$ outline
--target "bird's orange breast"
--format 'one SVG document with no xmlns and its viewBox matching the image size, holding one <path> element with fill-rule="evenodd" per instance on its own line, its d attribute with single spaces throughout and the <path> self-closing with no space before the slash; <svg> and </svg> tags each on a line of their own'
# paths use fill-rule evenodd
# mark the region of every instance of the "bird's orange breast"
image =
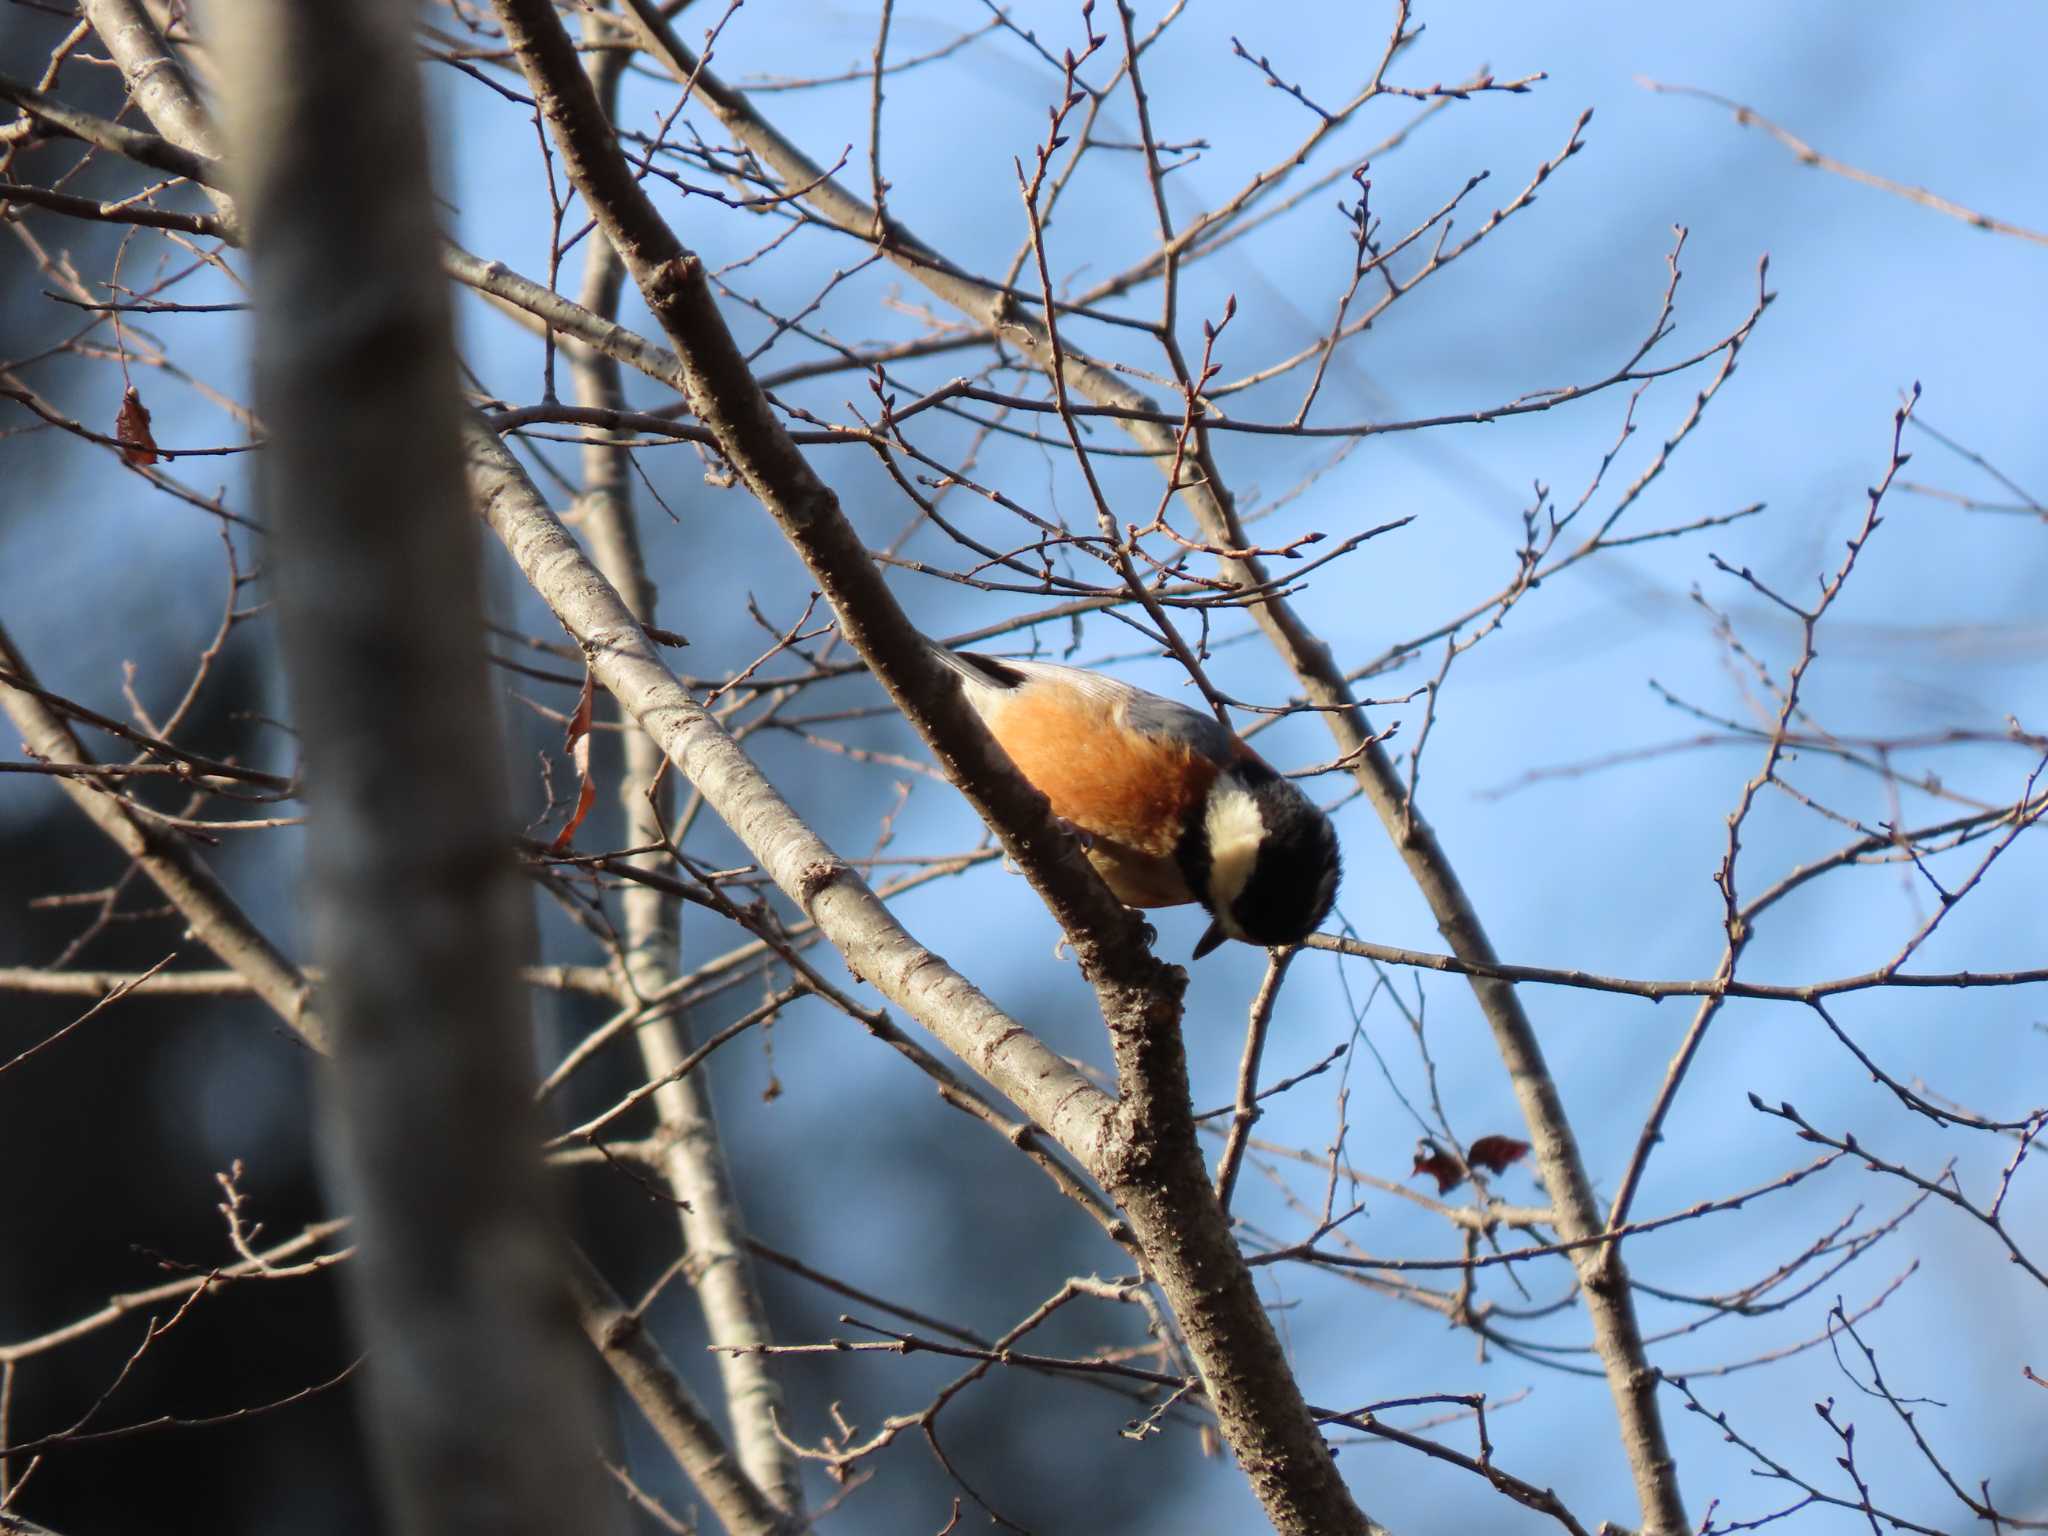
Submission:
<svg viewBox="0 0 2048 1536">
<path fill-rule="evenodd" d="M 1137 906 L 1173 905 L 1195 900 L 1173 856 L 1189 818 L 1202 807 L 1219 769 L 1186 743 L 1125 727 L 1113 706 L 1044 687 L 1026 686 L 1008 698 L 984 701 L 983 720 L 1022 774 L 1049 799 L 1053 812 L 1091 839 L 1090 858 L 1120 899 Z"/>
</svg>

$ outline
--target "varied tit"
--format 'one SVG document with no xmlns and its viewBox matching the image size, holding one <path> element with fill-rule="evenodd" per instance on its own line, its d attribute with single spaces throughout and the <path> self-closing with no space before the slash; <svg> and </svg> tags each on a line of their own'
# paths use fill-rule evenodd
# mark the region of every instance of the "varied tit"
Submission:
<svg viewBox="0 0 2048 1536">
<path fill-rule="evenodd" d="M 998 659 L 932 648 L 960 679 L 965 698 L 1025 778 L 1048 798 L 1053 812 L 1078 831 L 1091 862 L 1117 897 L 1131 907 L 1157 907 L 1199 902 L 1214 918 L 1192 953 L 1199 959 L 1228 937 L 1267 947 L 1298 943 L 1319 925 L 1331 909 L 1339 874 L 1339 851 L 1330 821 L 1298 787 L 1272 770 L 1245 742 L 1209 715 L 1107 676 L 1056 664 Z"/>
</svg>

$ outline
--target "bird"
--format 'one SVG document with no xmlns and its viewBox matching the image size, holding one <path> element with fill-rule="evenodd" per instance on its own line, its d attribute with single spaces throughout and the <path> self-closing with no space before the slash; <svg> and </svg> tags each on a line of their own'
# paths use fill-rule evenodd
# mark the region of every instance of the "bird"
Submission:
<svg viewBox="0 0 2048 1536">
<path fill-rule="evenodd" d="M 1200 960 L 1228 938 L 1270 948 L 1296 944 L 1316 929 L 1331 910 L 1340 873 L 1338 840 L 1327 816 L 1292 782 L 1279 774 L 1230 729 L 1205 713 L 1096 671 L 1046 662 L 1004 659 L 932 645 L 933 653 L 959 681 L 963 696 L 1024 778 L 1048 798 L 1052 812 L 1076 831 L 1092 864 L 1118 899 L 1139 909 L 1199 903 L 1213 919 L 1192 952 Z"/>
</svg>

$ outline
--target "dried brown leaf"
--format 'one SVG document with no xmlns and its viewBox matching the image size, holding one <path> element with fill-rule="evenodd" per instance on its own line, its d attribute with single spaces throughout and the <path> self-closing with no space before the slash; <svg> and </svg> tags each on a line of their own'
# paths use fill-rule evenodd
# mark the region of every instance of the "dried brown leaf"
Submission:
<svg viewBox="0 0 2048 1536">
<path fill-rule="evenodd" d="M 151 416 L 133 384 L 126 388 L 117 417 L 115 436 L 123 445 L 123 458 L 131 465 L 142 466 L 155 465 L 160 457 L 151 432 Z"/>
</svg>

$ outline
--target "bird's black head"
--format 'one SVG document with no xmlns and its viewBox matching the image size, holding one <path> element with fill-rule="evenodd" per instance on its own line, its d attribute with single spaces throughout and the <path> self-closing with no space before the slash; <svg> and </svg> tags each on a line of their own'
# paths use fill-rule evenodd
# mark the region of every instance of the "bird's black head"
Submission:
<svg viewBox="0 0 2048 1536">
<path fill-rule="evenodd" d="M 1211 794 L 1201 840 L 1202 865 L 1196 886 L 1215 919 L 1194 952 L 1197 959 L 1228 937 L 1267 947 L 1295 944 L 1315 930 L 1331 910 L 1341 869 L 1335 830 L 1324 813 L 1297 787 L 1254 757 L 1225 771 Z"/>
<path fill-rule="evenodd" d="M 1318 927 L 1332 908 L 1340 871 L 1340 857 L 1334 831 L 1327 817 L 1292 782 L 1276 777 L 1254 791 L 1267 831 L 1251 874 L 1231 906 L 1231 914 L 1246 940 L 1271 947 L 1298 942 Z"/>
</svg>

